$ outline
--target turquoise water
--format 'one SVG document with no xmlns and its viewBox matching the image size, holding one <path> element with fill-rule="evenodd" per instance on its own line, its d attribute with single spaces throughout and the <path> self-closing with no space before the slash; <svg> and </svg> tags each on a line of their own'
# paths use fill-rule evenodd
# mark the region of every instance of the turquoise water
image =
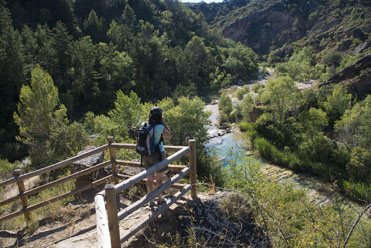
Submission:
<svg viewBox="0 0 371 248">
<path fill-rule="evenodd" d="M 246 142 L 240 134 L 234 133 L 229 133 L 222 136 L 215 137 L 210 139 L 209 142 L 206 146 L 207 150 L 210 154 L 215 155 L 221 162 L 223 166 L 228 166 L 228 160 L 233 159 L 237 160 L 238 163 L 242 161 L 241 156 L 245 155 L 247 151 L 247 147 Z"/>
<path fill-rule="evenodd" d="M 235 160 L 237 164 L 245 163 L 248 161 L 254 162 L 259 162 L 261 169 L 267 164 L 263 160 L 253 155 L 249 149 L 248 150 L 247 139 L 240 133 L 229 133 L 222 136 L 215 137 L 210 139 L 208 144 L 206 146 L 207 151 L 212 155 L 215 155 L 221 163 L 222 167 L 228 166 L 230 160 Z M 249 159 L 245 159 L 248 155 Z"/>
</svg>

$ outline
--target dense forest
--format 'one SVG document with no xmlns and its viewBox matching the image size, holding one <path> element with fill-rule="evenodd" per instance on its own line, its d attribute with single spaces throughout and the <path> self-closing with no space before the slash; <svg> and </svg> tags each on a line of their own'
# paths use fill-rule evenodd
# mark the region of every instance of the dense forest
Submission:
<svg viewBox="0 0 371 248">
<path fill-rule="evenodd" d="M 196 14 L 177 1 L 130 1 L 125 0 L 99 1 L 73 1 L 69 0 L 41 1 L 0 1 L 0 27 L 1 119 L 0 125 L 1 157 L 13 160 L 23 154 L 21 145 L 14 140 L 19 135 L 18 128 L 13 119 L 22 85 L 30 85 L 31 71 L 38 65 L 51 76 L 59 94 L 58 101 L 66 107 L 66 113 L 69 121 L 81 120 L 88 111 L 96 115 L 105 114 L 113 108 L 117 90 L 121 90 L 125 95 L 133 91 L 141 98 L 141 102 L 155 102 L 166 97 L 199 96 L 205 100 L 214 92 L 227 85 L 243 82 L 256 76 L 257 68 L 257 55 L 250 49 L 240 44 L 224 38 L 216 31 L 209 28 L 202 14 Z"/>
<path fill-rule="evenodd" d="M 8 177 L 17 164 L 13 162 L 29 155 L 31 163 L 22 170 L 34 170 L 75 155 L 87 145 L 99 146 L 107 143 L 106 136 L 114 136 L 115 141 L 134 143 L 138 126 L 147 119 L 149 110 L 156 105 L 162 108 L 167 123 L 173 132 L 172 145 L 186 145 L 189 138 L 197 138 L 197 173 L 199 181 L 215 187 L 224 187 L 243 194 L 223 204 L 236 225 L 250 203 L 257 221 L 268 234 L 274 247 L 340 247 L 348 241 L 346 235 L 351 228 L 355 214 L 338 205 L 320 207 L 309 201 L 303 192 L 292 187 L 272 181 L 261 174 L 259 166 L 248 160 L 240 164 L 230 160 L 228 168 L 223 168 L 205 149 L 210 114 L 204 111 L 205 103 L 219 97 L 219 122 L 229 125 L 236 123 L 254 150 L 267 161 L 296 171 L 309 173 L 335 185 L 346 195 L 361 204 L 369 204 L 371 199 L 371 3 L 366 0 L 226 0 L 221 3 L 183 4 L 176 0 L 32 0 L 0 0 L 0 177 Z M 360 227 L 349 242 L 350 247 L 367 247 L 371 240 L 369 223 L 361 219 Z M 207 243 L 195 231 L 180 241 L 173 235 L 164 244 L 191 247 Z M 252 81 L 273 71 L 275 77 L 264 84 L 249 85 Z M 233 98 L 223 93 L 222 89 L 234 85 L 240 85 Z M 131 159 L 139 158 L 137 153 L 116 154 Z M 57 170 L 50 178 L 56 177 L 69 172 Z M 303 89 L 298 87 L 298 83 L 312 85 Z M 237 208 L 234 204 L 245 204 Z M 8 211 L 2 207 L 1 213 Z"/>
</svg>

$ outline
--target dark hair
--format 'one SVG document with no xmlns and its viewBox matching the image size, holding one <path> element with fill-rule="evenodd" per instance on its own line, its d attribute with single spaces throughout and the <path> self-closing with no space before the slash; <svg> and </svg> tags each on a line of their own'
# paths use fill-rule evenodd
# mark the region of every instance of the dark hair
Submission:
<svg viewBox="0 0 371 248">
<path fill-rule="evenodd" d="M 158 107 L 154 107 L 150 110 L 149 119 L 149 124 L 152 125 L 161 124 L 162 122 L 162 109 Z"/>
</svg>

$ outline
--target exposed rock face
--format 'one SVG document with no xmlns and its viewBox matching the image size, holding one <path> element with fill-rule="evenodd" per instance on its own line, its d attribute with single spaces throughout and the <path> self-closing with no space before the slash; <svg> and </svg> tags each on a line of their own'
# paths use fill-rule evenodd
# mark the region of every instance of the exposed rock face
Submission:
<svg viewBox="0 0 371 248">
<path fill-rule="evenodd" d="M 352 53 L 353 56 L 362 52 L 366 49 L 370 47 L 371 46 L 368 42 L 364 42 L 360 44 L 354 49 L 354 51 Z"/>
<path fill-rule="evenodd" d="M 230 38 L 233 40 L 243 43 L 250 47 L 260 54 L 267 54 L 274 42 L 277 47 L 280 47 L 286 43 L 290 43 L 301 38 L 304 35 L 298 30 L 293 30 L 293 26 L 297 17 L 293 16 L 287 8 L 286 9 L 282 3 L 278 3 L 264 10 L 255 13 L 237 21 L 224 29 L 223 32 L 223 36 Z"/>
<path fill-rule="evenodd" d="M 353 64 L 345 68 L 327 81 L 321 84 L 320 87 L 331 84 L 342 84 L 352 95 L 357 96 L 360 100 L 364 98 L 369 94 L 371 94 L 371 54 L 368 54 Z"/>
<path fill-rule="evenodd" d="M 371 24 L 367 24 L 367 15 L 364 13 L 359 16 L 356 23 L 352 18 L 354 17 L 349 18 L 350 13 L 342 10 L 348 6 L 346 4 L 338 4 L 333 1 L 314 0 L 293 4 L 294 1 L 277 1 L 277 2 L 263 9 L 256 6 L 259 1 L 251 1 L 251 4 L 237 10 L 232 14 L 225 17 L 221 23 L 223 36 L 244 44 L 250 47 L 260 55 L 264 55 L 273 50 L 276 56 L 282 58 L 289 57 L 293 47 L 297 46 L 312 46 L 315 50 L 320 51 L 327 48 L 343 52 L 351 52 L 358 53 L 367 48 L 366 41 L 370 38 Z M 358 39 L 363 43 L 358 48 L 354 50 L 353 43 L 354 39 Z M 365 12 L 369 10 L 369 5 L 352 3 L 355 6 L 364 8 Z M 356 25 L 361 20 L 362 24 Z"/>
</svg>

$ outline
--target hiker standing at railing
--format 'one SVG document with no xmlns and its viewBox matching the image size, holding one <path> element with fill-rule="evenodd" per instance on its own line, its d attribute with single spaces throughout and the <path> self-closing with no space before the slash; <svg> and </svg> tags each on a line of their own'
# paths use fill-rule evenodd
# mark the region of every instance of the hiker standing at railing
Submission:
<svg viewBox="0 0 371 248">
<path fill-rule="evenodd" d="M 147 138 L 147 148 L 149 145 L 149 154 L 142 155 L 142 162 L 144 167 L 148 168 L 161 161 L 165 159 L 166 157 L 165 149 L 163 143 L 163 138 L 172 138 L 172 133 L 166 123 L 162 115 L 162 109 L 158 107 L 154 107 L 150 110 L 148 123 L 150 131 L 153 130 L 153 134 L 149 140 Z M 163 176 L 163 172 L 168 168 L 166 167 L 156 172 L 156 187 L 162 186 Z M 147 178 L 146 186 L 148 194 L 153 190 L 154 173 Z M 158 205 L 163 204 L 164 202 L 161 193 L 158 197 Z M 152 200 L 150 203 L 150 207 L 153 208 L 155 204 Z"/>
</svg>

